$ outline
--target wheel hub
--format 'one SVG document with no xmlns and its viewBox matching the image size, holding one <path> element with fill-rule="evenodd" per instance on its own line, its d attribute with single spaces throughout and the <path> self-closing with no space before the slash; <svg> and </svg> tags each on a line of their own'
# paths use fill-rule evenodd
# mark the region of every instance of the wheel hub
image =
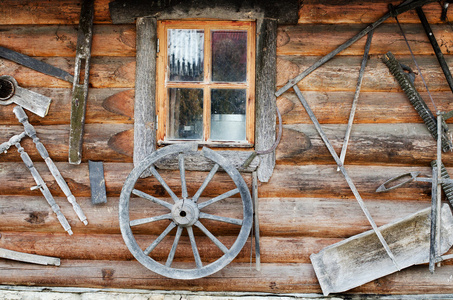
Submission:
<svg viewBox="0 0 453 300">
<path fill-rule="evenodd" d="M 186 200 L 181 200 L 175 203 L 171 211 L 172 216 L 173 220 L 176 224 L 184 227 L 188 227 L 194 225 L 198 220 L 199 214 L 199 210 L 196 204 L 190 200 L 184 199 Z"/>
</svg>

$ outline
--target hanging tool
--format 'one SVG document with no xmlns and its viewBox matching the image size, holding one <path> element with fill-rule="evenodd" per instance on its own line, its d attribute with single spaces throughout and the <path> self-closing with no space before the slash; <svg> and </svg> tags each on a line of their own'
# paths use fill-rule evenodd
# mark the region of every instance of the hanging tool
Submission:
<svg viewBox="0 0 453 300">
<path fill-rule="evenodd" d="M 385 21 L 392 16 L 403 13 L 410 10 L 424 5 L 431 2 L 434 2 L 434 0 L 415 0 L 408 3 L 404 2 L 404 3 L 395 7 L 393 11 L 388 12 L 378 20 L 368 26 L 360 32 L 350 39 L 331 52 L 324 56 L 319 60 L 311 66 L 301 73 L 292 79 L 284 86 L 278 90 L 275 94 L 278 97 L 291 88 L 319 67 L 331 59 L 339 53 L 347 48 L 353 44 L 361 38 L 377 27 Z"/>
<path fill-rule="evenodd" d="M 47 97 L 19 86 L 16 80 L 12 76 L 4 75 L 0 77 L 0 105 L 8 105 L 12 103 L 19 105 L 24 108 L 41 117 L 45 117 L 47 114 L 51 103 L 51 99 Z"/>
<path fill-rule="evenodd" d="M 42 73 L 48 75 L 67 81 L 71 83 L 74 81 L 74 77 L 67 72 L 63 70 L 46 63 L 42 61 L 37 60 L 33 58 L 4 47 L 0 47 L 0 57 L 7 59 Z"/>
<path fill-rule="evenodd" d="M 347 148 L 354 119 L 361 87 L 363 79 L 364 72 L 367 64 L 371 43 L 373 34 L 374 31 L 370 31 L 368 34 L 367 40 L 365 45 L 365 49 L 362 61 L 358 79 L 351 109 L 347 127 L 345 137 L 343 143 L 342 149 L 340 155 L 340 161 L 344 164 Z M 339 168 L 336 169 L 339 171 Z"/>
<path fill-rule="evenodd" d="M 453 93 L 453 78 L 450 71 L 442 52 L 438 44 L 430 25 L 427 20 L 422 8 L 418 7 L 416 11 L 423 26 L 425 32 L 430 42 L 440 65 L 451 90 Z"/>
<path fill-rule="evenodd" d="M 89 71 L 91 55 L 91 50 L 93 31 L 94 0 L 83 0 L 82 4 L 78 30 L 78 35 L 73 86 L 72 97 L 71 115 L 69 141 L 69 163 L 74 164 L 80 164 L 82 156 L 82 148 L 84 128 L 86 107 L 89 83 Z M 81 74 L 83 69 L 83 77 Z"/>
<path fill-rule="evenodd" d="M 367 218 L 378 238 L 397 270 L 401 270 L 396 260 L 396 259 L 371 216 L 367 208 L 354 184 L 348 174 L 341 161 L 327 137 L 323 131 L 321 126 L 319 122 L 303 96 L 297 85 L 294 85 L 293 88 L 300 101 L 301 102 L 319 134 L 338 166 L 345 178 L 359 205 Z"/>
<path fill-rule="evenodd" d="M 69 224 L 67 220 L 61 211 L 59 206 L 55 201 L 46 184 L 35 167 L 31 159 L 20 143 L 20 142 L 27 134 L 24 132 L 18 135 L 15 135 L 7 142 L 0 144 L 0 153 L 6 152 L 14 144 L 17 148 L 22 160 L 31 173 L 37 185 L 31 189 L 39 189 L 56 215 L 60 223 L 66 232 L 70 235 L 74 234 L 73 233 Z"/>
<path fill-rule="evenodd" d="M 426 125 L 432 136 L 437 140 L 437 121 L 433 114 L 424 101 L 416 89 L 413 83 L 405 73 L 400 63 L 395 58 L 391 52 L 389 52 L 381 58 L 386 65 L 401 87 L 411 103 Z M 453 145 L 448 134 L 448 127 L 442 117 L 441 121 L 442 127 L 442 131 L 441 135 L 442 139 L 442 149 L 444 152 L 452 150 Z"/>
<path fill-rule="evenodd" d="M 441 21 L 446 21 L 447 19 L 447 11 L 450 3 L 453 3 L 453 0 L 447 0 L 443 2 L 442 7 L 441 17 Z"/>
<path fill-rule="evenodd" d="M 36 134 L 36 131 L 32 125 L 28 122 L 28 118 L 25 112 L 20 106 L 16 106 L 13 110 L 16 116 L 20 123 L 24 126 L 25 132 L 33 141 L 39 153 L 44 160 L 54 178 L 61 189 L 67 197 L 68 202 L 72 204 L 74 210 L 81 221 L 86 225 L 88 224 L 87 219 L 78 203 L 77 203 L 75 198 L 71 192 L 67 184 L 49 155 L 44 145 L 40 141 Z"/>
</svg>

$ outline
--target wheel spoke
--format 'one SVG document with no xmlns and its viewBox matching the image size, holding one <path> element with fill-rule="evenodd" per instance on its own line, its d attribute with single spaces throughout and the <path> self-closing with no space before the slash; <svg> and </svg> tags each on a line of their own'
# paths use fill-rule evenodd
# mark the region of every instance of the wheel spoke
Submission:
<svg viewBox="0 0 453 300">
<path fill-rule="evenodd" d="M 149 247 L 145 249 L 144 253 L 145 255 L 149 255 L 154 249 L 169 233 L 172 229 L 176 227 L 176 224 L 173 222 L 171 222 L 167 228 L 161 234 Z"/>
<path fill-rule="evenodd" d="M 236 188 L 216 197 L 209 200 L 205 202 L 199 204 L 198 207 L 200 210 L 205 207 L 214 203 L 222 200 L 232 196 L 240 192 L 238 188 Z"/>
<path fill-rule="evenodd" d="M 240 219 L 231 218 L 227 217 L 218 216 L 200 212 L 199 217 L 200 218 L 213 220 L 217 221 L 224 222 L 236 225 L 242 225 L 243 221 Z"/>
<path fill-rule="evenodd" d="M 169 267 L 170 267 L 173 261 L 177 246 L 182 233 L 182 227 L 178 226 L 174 241 L 172 246 L 171 250 L 167 259 L 166 266 Z"/>
<path fill-rule="evenodd" d="M 228 252 L 228 248 L 219 241 L 211 232 L 198 221 L 194 224 L 194 225 L 198 227 L 207 237 L 213 241 L 216 246 L 224 253 L 226 254 Z"/>
<path fill-rule="evenodd" d="M 135 189 L 131 192 L 135 195 L 148 200 L 165 207 L 171 210 L 172 209 L 172 205 L 167 202 L 166 202 L 148 194 L 136 189 Z"/>
<path fill-rule="evenodd" d="M 130 226 L 135 226 L 153 222 L 161 220 L 170 219 L 172 218 L 171 214 L 164 214 L 164 215 L 153 217 L 139 219 L 130 221 Z"/>
<path fill-rule="evenodd" d="M 182 198 L 185 199 L 188 197 L 187 187 L 186 184 L 185 171 L 184 158 L 184 154 L 182 153 L 180 153 L 178 157 L 180 173 L 181 182 L 182 194 Z"/>
<path fill-rule="evenodd" d="M 210 172 L 207 176 L 203 183 L 198 190 L 192 199 L 194 203 L 197 203 L 198 200 L 204 190 L 212 179 L 219 168 L 219 164 L 215 164 L 213 168 L 212 168 Z"/>
<path fill-rule="evenodd" d="M 188 232 L 191 245 L 195 260 L 196 266 L 199 270 L 202 266 L 202 263 L 198 250 L 193 232 L 193 230 L 191 226 L 186 228 Z"/>
<path fill-rule="evenodd" d="M 153 175 L 159 182 L 164 188 L 175 202 L 177 202 L 179 199 L 166 183 L 159 173 L 158 172 L 152 164 L 149 168 L 149 169 Z"/>
</svg>

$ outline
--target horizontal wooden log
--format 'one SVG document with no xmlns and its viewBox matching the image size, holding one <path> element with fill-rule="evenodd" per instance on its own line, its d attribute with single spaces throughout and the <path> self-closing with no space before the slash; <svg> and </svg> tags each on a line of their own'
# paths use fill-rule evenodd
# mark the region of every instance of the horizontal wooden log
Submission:
<svg viewBox="0 0 453 300">
<path fill-rule="evenodd" d="M 277 55 L 326 55 L 364 29 L 364 24 L 347 24 L 335 25 L 331 24 L 325 25 L 318 24 L 314 25 L 306 25 L 288 26 L 280 27 L 279 30 L 279 43 L 277 49 Z M 370 50 L 370 54 L 384 54 L 390 51 L 396 55 L 410 55 L 410 52 L 401 33 L 397 24 L 382 24 L 375 29 Z M 409 42 L 412 50 L 415 55 L 433 55 L 434 52 L 423 28 L 420 24 L 409 24 L 402 27 Z M 452 52 L 453 48 L 453 44 L 448 42 L 452 40 L 453 32 L 448 24 L 431 25 L 431 27 L 434 35 L 443 53 L 448 54 Z M 343 51 L 338 55 L 355 55 L 359 56 L 363 55 L 366 38 L 364 37 Z"/>
<path fill-rule="evenodd" d="M 135 261 L 127 262 L 111 261 L 63 260 L 60 267 L 51 267 L 27 265 L 17 262 L 2 261 L 0 266 L 0 282 L 4 284 L 46 286 L 74 286 L 75 283 L 81 287 L 154 289 L 159 290 L 220 291 L 287 293 L 321 293 L 315 274 L 310 264 L 262 264 L 261 271 L 257 271 L 247 263 L 232 263 L 217 273 L 207 277 L 195 280 L 180 281 L 171 280 L 156 274 Z M 426 266 L 416 266 L 404 270 L 398 273 L 382 278 L 350 291 L 349 293 L 372 294 L 408 294 L 451 293 L 453 289 L 450 283 L 444 279 L 449 277 L 453 267 L 449 265 L 438 269 L 434 275 L 430 274 Z"/>
<path fill-rule="evenodd" d="M 134 89 L 112 89 L 89 89 L 88 96 L 86 117 L 85 124 L 91 124 L 96 123 L 111 124 L 116 123 L 128 124 L 133 124 L 133 105 Z M 54 125 L 69 124 L 72 92 L 70 89 L 58 88 L 30 88 L 30 90 L 39 93 L 52 99 L 51 105 L 48 113 L 44 119 L 27 111 L 30 123 L 34 125 Z M 19 123 L 13 112 L 15 105 L 0 106 L 0 125 L 11 125 Z"/>
<path fill-rule="evenodd" d="M 346 158 L 345 165 L 382 165 L 389 164 L 403 166 L 429 166 L 430 162 L 436 158 L 436 143 L 424 124 L 354 124 L 349 143 Z M 132 124 L 87 124 L 84 139 L 84 161 L 92 160 L 96 161 L 128 163 L 132 162 L 133 144 L 133 133 Z M 333 164 L 334 160 L 312 124 L 293 124 L 284 126 L 282 138 L 276 152 L 278 164 L 286 165 L 321 164 Z M 35 126 L 38 136 L 48 151 L 51 158 L 55 161 L 63 162 L 67 161 L 68 151 L 68 125 L 55 125 L 51 126 Z M 323 124 L 322 128 L 333 147 L 339 153 L 343 144 L 346 128 L 345 124 Z M 200 155 L 187 158 L 186 169 L 191 170 L 209 171 L 213 167 L 211 162 Z M 240 166 L 246 159 L 250 153 L 246 151 L 231 151 L 219 149 L 218 153 L 229 159 L 236 166 Z M 22 163 L 16 147 L 12 146 L 7 152 L 0 154 L 0 162 L 9 163 Z M 34 162 L 43 161 L 31 139 L 26 137 L 21 143 Z M 19 125 L 5 127 L 0 133 L 0 139 L 2 143 L 7 141 L 13 136 L 23 132 L 23 127 Z M 162 163 L 158 163 L 158 168 L 178 170 L 177 159 Z M 453 164 L 453 156 L 449 153 L 444 153 L 443 162 L 448 166 Z M 259 159 L 256 159 L 250 168 L 255 167 Z"/>
<path fill-rule="evenodd" d="M 336 198 L 355 199 L 341 172 L 336 171 L 336 165 L 277 165 L 272 178 L 268 184 L 260 186 L 260 197 L 280 197 L 283 195 L 286 197 L 315 197 Z M 420 171 L 423 177 L 431 177 L 431 171 L 429 166 L 425 167 L 396 167 L 388 166 L 346 166 L 349 175 L 357 188 L 363 199 L 392 199 L 392 201 L 414 200 L 425 201 L 429 201 L 431 197 L 431 188 L 430 184 L 418 182 L 408 184 L 398 189 L 385 193 L 375 193 L 377 187 L 389 179 L 402 174 L 413 171 Z M 449 173 L 453 175 L 453 169 L 447 168 Z"/>
<path fill-rule="evenodd" d="M 37 1 L 17 0 L 5 0 L 0 11 L 0 25 L 29 25 L 34 24 L 38 25 L 63 24 L 78 24 L 80 12 L 80 4 L 75 0 L 57 0 L 50 2 L 42 0 Z M 339 5 L 334 1 L 306 1 L 300 6 L 299 19 L 299 24 L 314 23 L 371 23 L 378 19 L 388 11 L 388 4 L 392 3 L 397 6 L 401 1 L 386 0 L 378 1 L 368 1 L 354 0 L 347 3 Z M 111 0 L 100 0 L 95 2 L 95 11 L 94 20 L 95 24 L 104 23 L 111 23 L 109 9 L 108 5 Z M 424 10 L 430 23 L 440 23 L 440 6 L 436 3 L 432 3 L 424 6 Z M 399 16 L 400 22 L 409 23 L 418 23 L 419 21 L 415 12 L 411 11 Z M 453 13 L 448 10 L 448 15 L 449 19 L 453 19 Z M 387 22 L 394 22 L 390 20 Z"/>
<path fill-rule="evenodd" d="M 320 23 L 328 24 L 351 23 L 362 23 L 366 24 L 374 22 L 388 12 L 388 4 L 399 5 L 401 1 L 386 0 L 374 1 L 351 0 L 346 3 L 335 1 L 322 1 L 310 0 L 304 2 L 299 12 L 299 24 Z M 441 6 L 437 3 L 431 3 L 423 6 L 423 9 L 430 23 L 442 23 L 440 19 L 441 13 Z M 420 23 L 419 19 L 415 11 L 411 10 L 398 16 L 400 23 Z M 447 17 L 453 20 L 453 12 L 449 10 Z M 393 18 L 389 18 L 385 23 L 395 23 Z"/>
<path fill-rule="evenodd" d="M 269 184 L 263 184 L 260 188 L 260 197 L 315 197 L 355 199 L 341 173 L 336 171 L 336 165 L 278 165 Z M 387 193 L 375 193 L 376 188 L 390 178 L 412 171 L 421 171 L 424 176 L 431 177 L 430 167 L 376 166 L 346 166 L 349 174 L 364 199 L 418 200 L 423 201 L 430 200 L 430 184 L 420 182 L 412 183 Z M 40 195 L 39 191 L 30 191 L 28 188 L 36 185 L 23 163 L 0 163 L 0 180 L 2 184 L 1 195 Z M 87 163 L 79 166 L 71 166 L 66 163 L 57 163 L 57 166 L 76 197 L 90 197 L 88 169 Z M 128 163 L 106 163 L 104 166 L 108 196 L 119 196 L 124 180 L 132 169 L 132 165 Z M 203 195 L 213 197 L 231 190 L 235 187 L 229 177 L 224 173 L 218 173 L 214 178 Z M 141 179 L 136 188 L 159 197 L 165 196 L 165 192 L 161 185 L 153 178 Z M 187 176 L 187 182 L 189 193 L 193 196 L 208 173 L 191 171 Z M 179 171 L 167 171 L 161 170 L 160 173 L 177 194 L 180 193 L 180 184 Z M 49 174 L 45 163 L 35 162 L 35 167 L 41 174 L 45 182 L 53 182 L 53 177 Z M 52 185 L 48 188 L 57 196 L 63 195 L 57 186 Z M 243 174 L 245 181 L 250 184 L 250 175 Z M 447 171 L 453 175 L 453 169 L 447 166 Z"/>
<path fill-rule="evenodd" d="M 122 152 L 111 146 L 112 140 L 114 141 L 117 134 L 132 128 L 133 124 L 86 124 L 85 129 L 83 148 L 83 161 L 94 160 L 128 162 L 132 162 L 132 157 L 126 153 Z M 53 126 L 36 126 L 37 135 L 48 151 L 51 158 L 55 161 L 67 161 L 68 153 L 69 125 L 55 125 Z M 20 134 L 24 130 L 22 126 L 18 125 L 9 126 L 0 132 L 0 141 L 6 142 L 14 135 Z M 21 144 L 32 159 L 34 161 L 41 161 L 40 155 L 37 150 L 31 138 L 25 138 Z M 17 151 L 16 147 L 12 146 L 7 153 L 0 155 L 0 162 L 13 161 L 20 162 L 22 161 Z"/>
<path fill-rule="evenodd" d="M 75 282 L 79 287 L 123 288 L 132 288 L 173 290 L 178 289 L 196 291 L 257 291 L 279 293 L 303 291 L 321 292 L 310 264 L 263 264 L 260 273 L 248 263 L 232 263 L 214 275 L 196 280 L 170 280 L 147 269 L 136 261 L 127 262 L 74 260 L 66 260 L 58 267 L 44 268 L 12 262 L 1 262 L 0 269 L 0 284 L 8 284 L 50 286 L 74 286 Z"/>
<path fill-rule="evenodd" d="M 35 254 L 57 257 L 61 259 L 106 260 L 120 260 L 127 261 L 135 259 L 129 250 L 120 234 L 78 234 L 70 236 L 64 233 L 50 233 L 6 231 L 1 231 L 0 247 L 5 249 Z M 284 237 L 272 236 L 264 236 L 260 238 L 261 254 L 261 262 L 266 263 L 310 263 L 309 256 L 313 253 L 319 252 L 324 247 L 342 240 L 341 238 Z M 198 235 L 196 237 L 201 257 L 204 258 L 204 262 L 213 261 L 223 254 L 206 236 Z M 174 262 L 194 262 L 190 243 L 185 232 L 181 238 Z M 152 253 L 152 257 L 157 261 L 165 261 L 172 246 L 173 233 L 168 239 L 164 239 L 160 245 Z M 250 238 L 233 262 L 250 262 L 251 251 Z M 149 244 L 156 239 L 157 235 L 134 235 L 139 244 Z M 226 245 L 232 244 L 237 236 L 222 236 L 218 238 Z"/>
<path fill-rule="evenodd" d="M 135 57 L 93 57 L 90 62 L 90 87 L 95 88 L 133 88 L 135 84 Z M 41 73 L 7 60 L 0 59 L 0 73 L 12 76 L 17 80 L 19 86 L 26 88 L 36 87 L 55 88 L 65 88 L 70 89 L 72 84 L 62 80 Z M 36 57 L 36 58 L 66 71 L 72 74 L 74 71 L 74 58 L 70 57 Z"/>
<path fill-rule="evenodd" d="M 0 25 L 39 25 L 62 24 L 78 24 L 80 17 L 80 2 L 76 0 L 59 0 L 49 1 L 41 0 L 37 1 L 21 0 L 4 0 L 0 9 Z M 94 4 L 95 11 L 94 18 L 94 23 L 111 23 L 108 5 L 111 0 L 96 0 Z"/>
<path fill-rule="evenodd" d="M 313 240 L 304 240 L 309 237 L 316 239 L 320 239 L 319 243 L 326 247 L 330 242 L 321 240 L 327 238 L 339 239 L 349 237 L 371 229 L 370 225 L 355 199 L 329 198 L 259 198 L 260 233 L 262 238 L 269 237 L 278 238 L 283 237 L 288 238 L 288 243 L 296 243 L 287 247 L 300 247 L 300 237 L 307 243 L 306 249 L 320 249 Z M 67 236 L 45 200 L 41 195 L 29 196 L 6 196 L 0 196 L 3 217 L 0 221 L 0 228 L 5 232 L 12 231 L 16 232 L 57 233 Z M 110 234 L 119 234 L 118 203 L 118 197 L 109 197 L 106 205 L 93 206 L 89 197 L 77 197 L 77 201 L 87 217 L 89 225 L 85 226 L 79 221 L 71 206 L 64 197 L 56 197 L 56 201 L 71 225 L 75 235 Z M 366 198 L 364 200 L 374 220 L 379 226 L 387 224 L 430 206 L 429 197 L 420 197 L 414 200 L 397 201 L 388 193 L 388 197 L 381 200 Z M 130 215 L 132 220 L 166 214 L 168 210 L 137 198 L 131 198 L 130 203 Z M 242 213 L 242 209 L 239 198 L 231 198 L 202 210 L 212 214 L 239 218 Z M 218 236 L 238 236 L 238 226 L 204 220 L 202 221 L 212 233 Z M 148 235 L 155 236 L 161 234 L 168 224 L 168 221 L 160 221 L 147 225 L 134 226 L 133 230 L 135 235 L 144 236 Z M 172 202 L 165 197 L 158 197 L 166 201 Z M 204 235 L 196 231 L 197 236 Z M 203 197 L 203 201 L 210 199 Z M 271 251 L 272 247 L 265 251 Z"/>
<path fill-rule="evenodd" d="M 8 42 L 0 45 L 26 55 L 41 57 L 75 57 L 77 38 L 77 27 L 68 25 L 64 26 L 56 25 L 58 26 L 0 26 L 0 41 Z M 91 53 L 92 57 L 99 56 L 135 56 L 135 25 L 95 25 L 93 28 L 93 39 Z"/>
<path fill-rule="evenodd" d="M 379 92 L 361 92 L 359 97 L 353 124 L 372 123 L 385 123 L 389 124 L 402 123 L 421 123 L 423 122 L 403 91 L 391 93 Z M 318 92 L 306 91 L 302 93 L 321 124 L 347 124 L 351 109 L 354 92 Z M 277 99 L 277 104 L 282 114 L 284 124 L 310 124 L 312 123 L 296 94 L 292 92 L 288 92 Z M 435 102 L 437 110 L 447 112 L 453 109 L 453 104 L 451 100 L 451 91 L 435 92 L 432 95 Z M 421 91 L 420 94 L 427 104 L 430 109 L 435 113 L 436 109 L 433 106 L 427 93 Z M 452 123 L 453 119 L 449 119 L 446 123 Z"/>
<path fill-rule="evenodd" d="M 361 57 L 357 56 L 344 56 L 340 57 L 336 57 L 316 70 L 310 75 L 298 83 L 298 87 L 303 91 L 318 91 L 322 92 L 337 91 L 355 91 L 361 61 Z M 377 55 L 370 58 L 364 74 L 361 92 L 400 92 L 401 90 L 398 84 L 395 80 L 386 66 L 381 60 L 381 56 Z M 277 85 L 281 86 L 314 64 L 321 57 L 313 56 L 280 56 L 277 60 Z M 440 91 L 450 91 L 448 84 L 436 59 L 434 56 L 417 56 L 416 60 L 422 71 L 429 88 L 431 92 Z M 410 56 L 396 56 L 398 61 L 416 70 L 414 63 Z M 420 92 L 426 91 L 420 76 L 416 76 L 415 83 L 416 89 Z M 445 56 L 448 65 L 452 65 L 453 61 L 453 56 Z"/>
<path fill-rule="evenodd" d="M 354 124 L 348 145 L 345 163 L 347 165 L 382 165 L 429 166 L 431 161 L 436 159 L 436 142 L 424 124 Z M 278 164 L 291 164 L 295 165 L 312 164 L 336 164 L 314 126 L 309 124 L 284 125 L 281 142 L 277 148 L 276 157 Z M 346 131 L 346 125 L 328 124 L 321 127 L 339 156 Z M 453 155 L 449 152 L 443 155 L 442 160 L 447 164 L 453 163 Z"/>
</svg>

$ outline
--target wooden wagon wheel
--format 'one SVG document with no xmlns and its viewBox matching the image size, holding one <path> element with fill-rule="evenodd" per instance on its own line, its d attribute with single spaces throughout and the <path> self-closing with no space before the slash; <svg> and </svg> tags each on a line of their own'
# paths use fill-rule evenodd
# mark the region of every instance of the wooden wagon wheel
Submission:
<svg viewBox="0 0 453 300">
<path fill-rule="evenodd" d="M 176 279 L 192 279 L 204 277 L 219 271 L 233 260 L 241 250 L 245 243 L 251 230 L 253 213 L 251 197 L 247 185 L 240 174 L 231 163 L 222 156 L 207 148 L 203 148 L 201 154 L 215 164 L 198 190 L 193 196 L 189 197 L 187 190 L 184 158 L 189 153 L 197 150 L 197 145 L 191 143 L 167 146 L 154 152 L 149 156 L 138 166 L 133 169 L 126 180 L 120 196 L 119 209 L 119 221 L 123 238 L 130 251 L 139 262 L 149 269 L 163 276 Z M 160 160 L 177 154 L 181 180 L 181 197 L 177 196 L 165 182 L 153 165 Z M 232 196 L 241 193 L 243 219 L 219 216 L 203 212 L 203 208 Z M 144 250 L 138 244 L 133 234 L 131 227 L 154 222 L 167 219 L 171 222 L 162 233 Z M 141 197 L 169 210 L 166 214 L 142 219 L 130 220 L 129 209 L 132 194 Z M 206 201 L 198 203 L 199 198 L 220 167 L 232 178 L 236 188 Z M 202 218 L 241 226 L 238 236 L 230 248 L 226 246 L 213 235 L 202 223 Z M 134 188 L 137 181 L 143 173 L 148 169 L 172 198 L 173 203 L 155 197 Z M 223 252 L 223 256 L 208 264 L 204 265 L 199 254 L 193 229 L 194 226 L 199 229 Z M 187 230 L 194 258 L 194 267 L 189 269 L 173 268 L 172 264 L 179 241 L 184 229 Z M 175 227 L 176 231 L 173 243 L 165 263 L 161 263 L 153 259 L 150 254 L 156 247 Z"/>
</svg>

